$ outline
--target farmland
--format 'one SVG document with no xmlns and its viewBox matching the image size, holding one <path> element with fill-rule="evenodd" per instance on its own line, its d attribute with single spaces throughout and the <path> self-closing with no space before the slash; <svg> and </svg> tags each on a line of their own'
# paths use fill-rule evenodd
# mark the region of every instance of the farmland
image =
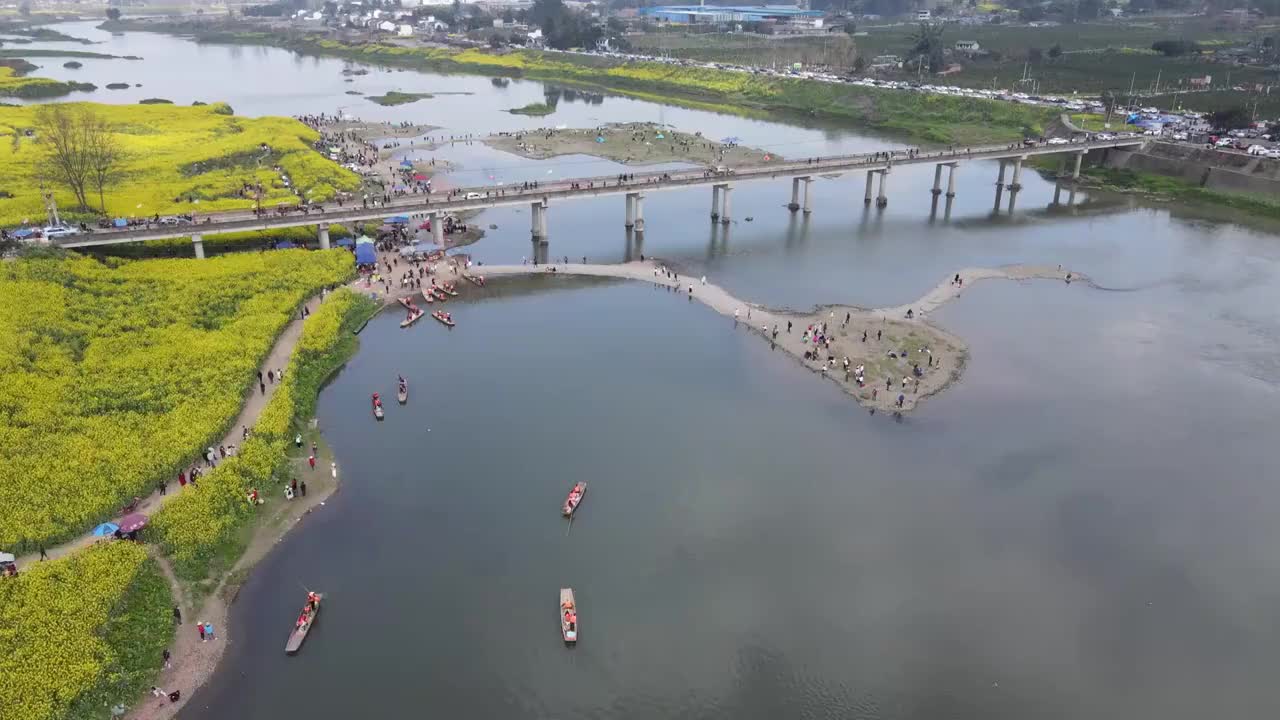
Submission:
<svg viewBox="0 0 1280 720">
<path fill-rule="evenodd" d="M 243 190 L 247 184 L 260 183 L 263 188 L 262 204 L 299 203 L 299 195 L 315 202 L 325 201 L 341 191 L 357 189 L 359 177 L 320 155 L 311 145 L 318 133 L 291 118 L 237 118 L 224 103 L 190 108 L 161 105 L 86 105 L 110 123 L 124 155 L 121 180 L 108 188 L 105 197 L 106 213 L 115 217 L 225 210 L 252 207 L 256 201 Z M 27 133 L 37 124 L 35 107 L 0 107 L 0 221 L 0 225 L 15 225 L 45 215 L 36 174 L 44 153 L 35 132 Z M 68 189 L 54 193 L 63 212 L 73 209 L 77 201 Z M 290 178 L 287 186 L 281 177 L 282 173 Z"/>
<path fill-rule="evenodd" d="M 0 716 L 17 720 L 53 720 L 66 717 L 105 717 L 110 706 L 130 702 L 150 684 L 161 663 L 161 652 L 168 644 L 174 632 L 170 611 L 172 601 L 167 582 L 141 545 L 122 542 L 95 546 L 67 558 L 32 565 L 15 578 L 0 581 Z"/>
<path fill-rule="evenodd" d="M 352 269 L 349 253 L 337 250 L 325 253 L 290 251 L 227 256 L 208 260 L 95 261 L 84 257 L 26 259 L 0 265 L 0 457 L 0 487 L 6 488 L 6 502 L 0 505 L 0 547 L 23 549 L 80 535 L 98 521 L 108 519 L 127 498 L 148 493 L 159 479 L 171 477 L 229 428 L 255 378 L 259 363 L 303 299 L 346 278 Z"/>
</svg>

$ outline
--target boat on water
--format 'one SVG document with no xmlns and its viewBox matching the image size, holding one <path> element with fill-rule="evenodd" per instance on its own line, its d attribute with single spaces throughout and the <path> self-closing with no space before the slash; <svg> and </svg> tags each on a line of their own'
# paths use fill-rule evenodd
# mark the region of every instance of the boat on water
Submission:
<svg viewBox="0 0 1280 720">
<path fill-rule="evenodd" d="M 442 289 L 438 286 L 433 286 L 431 289 L 435 296 L 437 300 L 446 301 L 450 296 Z"/>
<path fill-rule="evenodd" d="M 578 620 L 576 603 L 573 590 L 569 588 L 560 588 L 560 603 L 559 612 L 562 635 L 565 644 L 571 644 L 576 643 L 578 635 Z"/>
<path fill-rule="evenodd" d="M 443 324 L 449 327 L 454 327 L 455 323 L 452 319 L 450 314 L 442 311 L 435 311 L 431 313 L 433 317 Z"/>
<path fill-rule="evenodd" d="M 324 595 L 322 593 L 308 592 L 307 601 L 295 623 L 294 629 L 290 635 L 285 647 L 286 654 L 292 655 L 298 652 L 318 617 L 318 612 Z"/>
<path fill-rule="evenodd" d="M 571 490 L 566 499 L 562 507 L 562 513 L 564 517 L 570 517 L 574 514 L 580 503 L 585 492 L 586 482 L 578 482 Z"/>
<path fill-rule="evenodd" d="M 400 376 L 399 381 L 397 395 L 398 402 L 403 405 L 407 403 L 408 393 L 408 387 L 407 380 Z"/>
<path fill-rule="evenodd" d="M 475 285 L 482 287 L 486 284 L 483 276 L 480 276 L 467 274 L 463 276 L 469 281 Z"/>
<path fill-rule="evenodd" d="M 400 323 L 400 327 L 403 328 L 409 327 L 422 317 L 426 313 L 421 309 L 416 307 L 412 307 L 407 318 Z"/>
<path fill-rule="evenodd" d="M 372 407 L 374 416 L 378 420 L 383 420 L 384 416 L 384 412 L 379 393 L 372 393 Z"/>
<path fill-rule="evenodd" d="M 423 289 L 421 294 L 424 299 L 426 303 L 430 304 L 435 302 L 435 298 L 431 291 L 429 287 Z"/>
<path fill-rule="evenodd" d="M 438 286 L 438 289 L 447 295 L 451 297 L 456 297 L 458 293 L 455 286 L 451 283 L 447 283 L 441 286 Z"/>
</svg>

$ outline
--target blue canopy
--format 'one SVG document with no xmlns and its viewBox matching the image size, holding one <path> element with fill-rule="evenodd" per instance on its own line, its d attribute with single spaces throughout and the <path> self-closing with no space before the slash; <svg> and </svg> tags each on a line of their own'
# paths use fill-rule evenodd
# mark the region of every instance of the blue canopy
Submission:
<svg viewBox="0 0 1280 720">
<path fill-rule="evenodd" d="M 405 159 L 400 162 L 400 167 L 412 168 L 413 164 L 409 159 Z"/>
<path fill-rule="evenodd" d="M 409 221 L 409 217 L 404 215 L 395 216 L 389 217 L 384 220 L 384 223 L 391 224 L 407 224 Z"/>
<path fill-rule="evenodd" d="M 373 245 L 369 244 L 361 244 L 356 246 L 355 253 L 356 262 L 359 264 L 376 264 L 376 252 Z"/>
<path fill-rule="evenodd" d="M 346 238 L 341 238 L 336 241 L 336 245 L 342 247 L 355 247 L 355 240 L 349 237 L 344 237 Z"/>
<path fill-rule="evenodd" d="M 21 229 L 13 232 L 12 235 L 17 238 L 26 238 L 32 236 L 34 233 L 34 231 L 30 229 Z"/>
<path fill-rule="evenodd" d="M 295 249 L 299 247 L 299 246 L 291 241 L 285 240 L 277 243 L 276 242 L 275 249 Z"/>
<path fill-rule="evenodd" d="M 112 222 L 115 227 L 126 227 L 128 224 L 127 220 L 123 218 L 115 218 Z"/>
<path fill-rule="evenodd" d="M 110 522 L 106 522 L 94 528 L 92 532 L 92 536 L 106 536 L 111 535 L 120 528 L 117 524 Z"/>
</svg>

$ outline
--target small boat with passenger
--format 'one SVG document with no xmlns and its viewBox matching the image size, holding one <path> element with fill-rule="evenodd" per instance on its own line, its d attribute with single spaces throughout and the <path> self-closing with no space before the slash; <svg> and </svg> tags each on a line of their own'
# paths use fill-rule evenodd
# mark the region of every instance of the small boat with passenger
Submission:
<svg viewBox="0 0 1280 720">
<path fill-rule="evenodd" d="M 560 604 L 559 611 L 562 636 L 565 644 L 575 644 L 578 636 L 578 620 L 576 603 L 573 590 L 569 588 L 560 588 Z"/>
<path fill-rule="evenodd" d="M 403 405 L 407 403 L 408 393 L 408 387 L 407 380 L 400 375 L 398 386 L 397 397 L 399 404 Z"/>
<path fill-rule="evenodd" d="M 374 416 L 378 420 L 384 420 L 384 412 L 379 393 L 372 393 L 372 408 Z"/>
<path fill-rule="evenodd" d="M 324 594 L 308 591 L 307 596 L 307 601 L 299 616 L 295 622 L 295 626 L 288 639 L 285 649 L 286 654 L 292 655 L 298 652 L 317 619 L 320 605 Z"/>
<path fill-rule="evenodd" d="M 433 317 L 443 324 L 451 328 L 455 326 L 455 323 L 452 319 L 450 313 L 437 310 L 431 313 Z"/>
<path fill-rule="evenodd" d="M 571 517 L 576 511 L 584 495 L 586 486 L 586 482 L 578 482 L 571 490 L 566 499 L 562 507 L 562 513 L 564 517 Z"/>
<path fill-rule="evenodd" d="M 467 274 L 463 276 L 469 281 L 475 285 L 483 288 L 485 284 L 485 280 L 483 276 Z"/>
</svg>

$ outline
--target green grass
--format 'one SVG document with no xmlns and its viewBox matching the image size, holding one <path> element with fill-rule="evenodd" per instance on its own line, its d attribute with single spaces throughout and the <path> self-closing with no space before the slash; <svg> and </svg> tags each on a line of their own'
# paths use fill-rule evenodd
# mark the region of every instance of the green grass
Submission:
<svg viewBox="0 0 1280 720">
<path fill-rule="evenodd" d="M 0 58 L 58 57 L 64 57 L 98 59 L 121 59 L 140 60 L 143 58 L 136 56 L 120 56 L 95 52 L 54 49 L 0 49 Z"/>
<path fill-rule="evenodd" d="M 519 108 L 513 108 L 507 111 L 512 114 L 534 116 L 544 116 L 552 114 L 555 110 L 555 106 L 549 105 L 545 103 L 536 103 L 531 103 Z"/>
<path fill-rule="evenodd" d="M 411 103 L 415 102 L 421 99 L 429 99 L 435 96 L 429 93 L 407 93 L 396 91 L 390 91 L 385 94 L 377 96 L 368 96 L 365 98 L 382 106 L 393 106 Z"/>
<path fill-rule="evenodd" d="M 1082 176 L 1092 183 L 1105 189 L 1143 193 L 1166 199 L 1199 202 L 1228 207 L 1263 217 L 1280 219 L 1280 203 L 1270 201 L 1254 196 L 1222 192 L 1203 188 L 1180 179 L 1125 169 L 1091 167 L 1082 170 Z"/>
</svg>

